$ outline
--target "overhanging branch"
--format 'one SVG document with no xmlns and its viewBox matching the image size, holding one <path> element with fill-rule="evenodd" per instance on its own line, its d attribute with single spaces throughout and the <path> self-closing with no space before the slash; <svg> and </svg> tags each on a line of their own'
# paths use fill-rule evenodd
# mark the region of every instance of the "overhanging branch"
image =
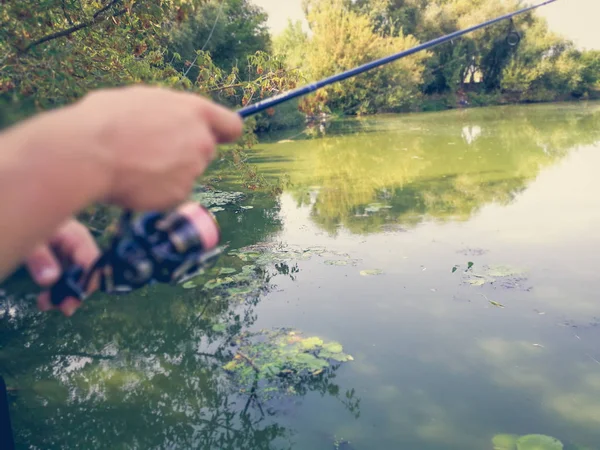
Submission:
<svg viewBox="0 0 600 450">
<path fill-rule="evenodd" d="M 122 1 L 120 0 L 111 0 L 109 3 L 94 13 L 93 17 L 88 21 L 80 23 L 64 30 L 47 35 L 29 44 L 23 51 L 25 54 L 33 48 L 42 44 L 59 38 L 68 36 L 80 30 L 91 26 L 109 17 L 117 17 L 124 14 L 129 10 L 126 8 L 120 9 L 113 14 L 108 16 L 105 15 L 106 12 Z"/>
</svg>

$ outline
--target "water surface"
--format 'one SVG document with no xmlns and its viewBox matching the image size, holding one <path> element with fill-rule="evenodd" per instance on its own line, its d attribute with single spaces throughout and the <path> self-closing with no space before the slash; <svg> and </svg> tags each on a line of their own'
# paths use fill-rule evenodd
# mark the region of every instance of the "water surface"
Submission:
<svg viewBox="0 0 600 450">
<path fill-rule="evenodd" d="M 258 144 L 248 161 L 268 178 L 287 177 L 284 192 L 276 197 L 244 188 L 218 168 L 213 172 L 225 177 L 215 187 L 245 192 L 245 198 L 216 213 L 232 249 L 263 242 L 299 250 L 318 247 L 341 256 L 295 258 L 273 267 L 263 276 L 261 294 L 242 303 L 204 289 L 153 287 L 120 299 L 97 296 L 71 320 L 34 311 L 29 285 L 17 277 L 4 287 L 0 366 L 10 387 L 14 426 L 20 448 L 90 448 L 333 449 L 335 438 L 349 440 L 353 449 L 492 450 L 491 438 L 497 434 L 547 434 L 569 444 L 600 450 L 600 306 L 596 282 L 600 259 L 600 178 L 600 104 L 575 104 L 507 107 L 346 120 L 295 137 L 293 142 Z M 307 384 L 303 390 L 270 403 L 250 402 L 223 373 L 221 355 L 211 356 L 224 338 L 215 320 L 228 324 L 228 333 L 286 326 L 341 343 L 354 360 Z M 479 285 L 473 275 L 498 265 L 519 269 L 520 274 Z M 361 276 L 361 270 L 382 270 L 378 276 Z M 235 256 L 227 256 L 222 264 L 235 267 Z M 333 259 L 353 262 L 342 266 L 326 264 Z"/>
</svg>

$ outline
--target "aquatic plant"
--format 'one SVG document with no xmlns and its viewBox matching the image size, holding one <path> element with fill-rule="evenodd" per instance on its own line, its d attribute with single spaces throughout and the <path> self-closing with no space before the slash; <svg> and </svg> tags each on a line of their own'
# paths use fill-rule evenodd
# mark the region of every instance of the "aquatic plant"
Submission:
<svg viewBox="0 0 600 450">
<path fill-rule="evenodd" d="M 223 369 L 227 371 L 241 392 L 250 392 L 268 398 L 281 393 L 293 396 L 296 392 L 295 385 L 308 379 L 319 377 L 336 364 L 352 361 L 353 357 L 343 352 L 343 346 L 335 341 L 327 342 L 316 336 L 304 337 L 301 332 L 291 329 L 273 329 L 252 333 L 248 332 L 239 336 L 234 342 L 236 348 L 230 361 L 223 365 Z"/>
<path fill-rule="evenodd" d="M 533 434 L 520 437 L 517 441 L 517 450 L 563 450 L 564 446 L 558 439 L 549 436 L 537 434 Z"/>
<path fill-rule="evenodd" d="M 561 441 L 553 437 L 539 434 L 533 434 L 520 436 L 509 434 L 498 434 L 492 438 L 493 450 L 563 450 L 564 447 Z"/>
<path fill-rule="evenodd" d="M 516 450 L 516 444 L 519 437 L 520 436 L 508 434 L 498 434 L 492 438 L 493 450 Z"/>
<path fill-rule="evenodd" d="M 197 187 L 192 197 L 193 200 L 198 202 L 213 212 L 224 211 L 224 206 L 238 204 L 247 197 L 241 192 L 231 192 L 215 190 L 210 190 L 204 187 Z"/>
<path fill-rule="evenodd" d="M 522 282 L 526 280 L 525 276 L 526 272 L 525 270 L 507 265 L 496 265 L 492 266 L 484 266 L 480 271 L 464 271 L 464 277 L 465 283 L 475 287 L 490 284 L 508 289 L 523 288 Z M 468 268 L 471 269 L 472 265 Z"/>
</svg>

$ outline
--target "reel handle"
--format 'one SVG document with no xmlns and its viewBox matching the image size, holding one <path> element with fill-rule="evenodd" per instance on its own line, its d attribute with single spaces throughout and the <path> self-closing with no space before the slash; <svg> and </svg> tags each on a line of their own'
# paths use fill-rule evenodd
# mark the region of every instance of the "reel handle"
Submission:
<svg viewBox="0 0 600 450">
<path fill-rule="evenodd" d="M 72 265 L 64 268 L 61 276 L 57 282 L 50 288 L 50 301 L 55 306 L 59 306 L 67 298 L 71 297 L 81 301 L 85 300 L 86 294 L 86 286 L 82 284 L 85 274 L 84 268 L 76 264 Z"/>
</svg>

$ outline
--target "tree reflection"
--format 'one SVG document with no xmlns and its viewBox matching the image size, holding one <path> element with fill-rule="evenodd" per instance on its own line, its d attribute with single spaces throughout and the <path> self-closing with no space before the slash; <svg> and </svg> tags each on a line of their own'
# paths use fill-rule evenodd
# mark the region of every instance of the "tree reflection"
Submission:
<svg viewBox="0 0 600 450">
<path fill-rule="evenodd" d="M 542 105 L 533 107 L 476 109 L 459 112 L 396 117 L 379 117 L 348 121 L 330 127 L 327 138 L 286 144 L 287 161 L 272 163 L 266 170 L 290 173 L 289 189 L 299 206 L 310 206 L 312 220 L 323 229 L 335 235 L 341 225 L 354 233 L 366 234 L 383 231 L 390 225 L 410 227 L 427 220 L 448 221 L 467 220 L 483 206 L 491 203 L 508 204 L 534 180 L 543 168 L 552 165 L 579 146 L 600 142 L 600 109 L 597 105 L 588 107 L 566 105 L 559 108 Z M 260 155 L 264 160 L 282 148 L 263 146 L 266 150 Z M 376 208 L 379 203 L 391 208 Z"/>
<path fill-rule="evenodd" d="M 247 262 L 226 255 L 212 271 L 198 280 L 198 288 L 189 289 L 160 286 L 146 288 L 125 297 L 96 296 L 71 319 L 35 312 L 30 284 L 17 277 L 6 285 L 7 291 L 0 300 L 3 343 L 0 353 L 0 369 L 11 389 L 11 407 L 17 443 L 23 448 L 153 448 L 254 449 L 291 448 L 294 428 L 285 418 L 285 412 L 308 394 L 333 398 L 354 417 L 359 417 L 359 401 L 354 390 L 343 389 L 335 380 L 339 365 L 333 365 L 318 375 L 294 379 L 290 389 L 266 399 L 254 390 L 244 392 L 222 367 L 236 355 L 235 340 L 244 330 L 250 330 L 256 319 L 255 309 L 264 294 L 275 288 L 278 277 L 296 277 L 299 272 L 297 265 L 283 262 L 263 267 L 256 265 L 248 282 L 250 292 L 229 286 L 207 290 L 206 281 L 215 277 L 223 267 L 238 269 Z"/>
</svg>

